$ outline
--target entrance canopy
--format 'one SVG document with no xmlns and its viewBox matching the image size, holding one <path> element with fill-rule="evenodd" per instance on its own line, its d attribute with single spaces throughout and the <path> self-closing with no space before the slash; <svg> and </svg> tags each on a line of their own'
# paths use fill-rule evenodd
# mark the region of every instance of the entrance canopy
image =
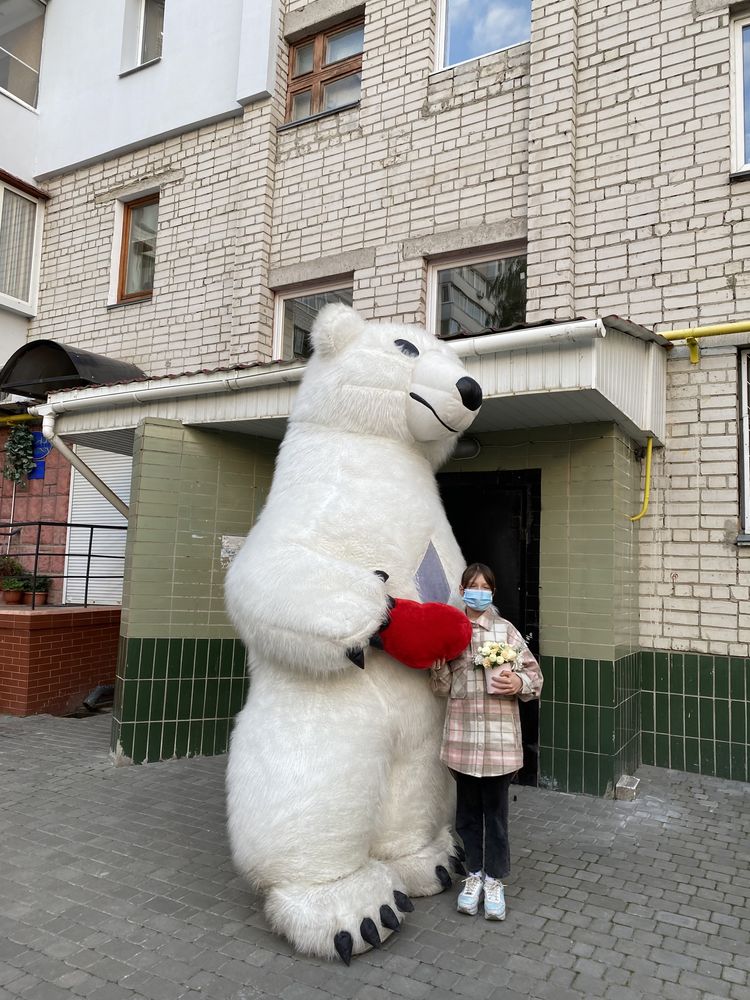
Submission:
<svg viewBox="0 0 750 1000">
<path fill-rule="evenodd" d="M 120 382 L 130 382 L 145 377 L 144 372 L 136 366 L 130 363 L 96 354 L 50 340 L 37 340 L 24 345 L 12 355 L 0 372 L 0 391 L 44 401 L 49 393 L 68 389 Z"/>
<path fill-rule="evenodd" d="M 600 319 L 541 325 L 512 332 L 480 335 L 449 342 L 452 349 L 464 360 L 468 373 L 482 385 L 484 401 L 471 433 L 530 427 L 596 422 L 615 422 L 634 440 L 642 444 L 651 437 L 658 446 L 665 440 L 666 358 L 670 343 L 647 329 L 610 315 Z M 177 420 L 188 426 L 279 439 L 283 436 L 296 391 L 306 366 L 298 360 L 290 363 L 264 363 L 232 369 L 140 379 L 137 385 L 103 385 L 56 393 L 35 412 L 56 415 L 58 432 L 79 443 L 123 454 L 132 453 L 134 430 L 145 416 Z"/>
</svg>

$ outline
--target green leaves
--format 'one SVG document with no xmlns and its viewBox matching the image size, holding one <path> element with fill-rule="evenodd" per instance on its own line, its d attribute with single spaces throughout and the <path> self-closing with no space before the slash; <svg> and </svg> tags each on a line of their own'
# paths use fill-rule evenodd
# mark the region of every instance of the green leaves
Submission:
<svg viewBox="0 0 750 1000">
<path fill-rule="evenodd" d="M 35 468 L 33 435 L 27 426 L 20 424 L 12 428 L 5 446 L 5 463 L 3 469 L 3 476 L 17 484 L 20 488 L 25 488 L 28 474 Z"/>
</svg>

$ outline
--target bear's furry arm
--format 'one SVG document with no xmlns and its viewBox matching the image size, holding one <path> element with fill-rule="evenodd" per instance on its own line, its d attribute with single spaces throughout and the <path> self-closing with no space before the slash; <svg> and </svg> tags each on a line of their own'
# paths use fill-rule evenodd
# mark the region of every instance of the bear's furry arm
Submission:
<svg viewBox="0 0 750 1000">
<path fill-rule="evenodd" d="M 255 546 L 251 536 L 230 567 L 226 583 L 226 599 L 230 616 L 248 650 L 250 665 L 256 657 L 281 669 L 322 674 L 351 670 L 352 662 L 346 657 L 347 650 L 362 649 L 387 618 L 388 603 L 385 583 L 375 572 L 344 561 L 329 554 L 311 550 L 300 544 L 290 543 L 283 547 Z"/>
</svg>

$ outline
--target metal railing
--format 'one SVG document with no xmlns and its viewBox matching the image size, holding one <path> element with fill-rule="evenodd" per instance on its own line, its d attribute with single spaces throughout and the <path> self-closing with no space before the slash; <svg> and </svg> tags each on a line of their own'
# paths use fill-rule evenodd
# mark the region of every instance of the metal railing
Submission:
<svg viewBox="0 0 750 1000">
<path fill-rule="evenodd" d="M 37 521 L 0 521 L 0 539 L 7 539 L 2 555 L 16 560 L 25 566 L 24 560 L 31 561 L 31 568 L 24 571 L 24 576 L 30 580 L 31 608 L 37 608 L 37 580 L 84 580 L 83 601 L 66 601 L 66 605 L 87 607 L 89 603 L 90 581 L 95 580 L 124 580 L 124 553 L 94 551 L 94 531 L 127 532 L 127 525 L 107 525 L 78 522 L 41 520 Z M 55 572 L 46 568 L 40 571 L 40 563 L 59 560 L 67 571 L 71 559 L 85 559 L 85 572 Z M 85 552 L 69 551 L 70 529 L 82 529 L 88 533 L 87 543 L 84 536 Z M 118 573 L 102 573 L 92 572 L 96 567 L 94 561 L 102 559 L 123 561 L 122 571 Z M 45 529 L 66 529 L 64 541 L 43 539 L 43 531 Z M 28 529 L 31 529 L 32 541 L 29 551 L 25 548 Z"/>
</svg>

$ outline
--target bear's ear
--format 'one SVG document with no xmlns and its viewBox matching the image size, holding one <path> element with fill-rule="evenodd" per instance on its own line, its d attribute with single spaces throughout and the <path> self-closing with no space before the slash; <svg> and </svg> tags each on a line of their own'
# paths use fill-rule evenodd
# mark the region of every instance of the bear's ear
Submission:
<svg viewBox="0 0 750 1000">
<path fill-rule="evenodd" d="M 330 303 L 321 309 L 312 327 L 311 336 L 314 352 L 320 356 L 327 357 L 334 356 L 360 335 L 366 323 L 354 309 L 341 303 Z"/>
</svg>

